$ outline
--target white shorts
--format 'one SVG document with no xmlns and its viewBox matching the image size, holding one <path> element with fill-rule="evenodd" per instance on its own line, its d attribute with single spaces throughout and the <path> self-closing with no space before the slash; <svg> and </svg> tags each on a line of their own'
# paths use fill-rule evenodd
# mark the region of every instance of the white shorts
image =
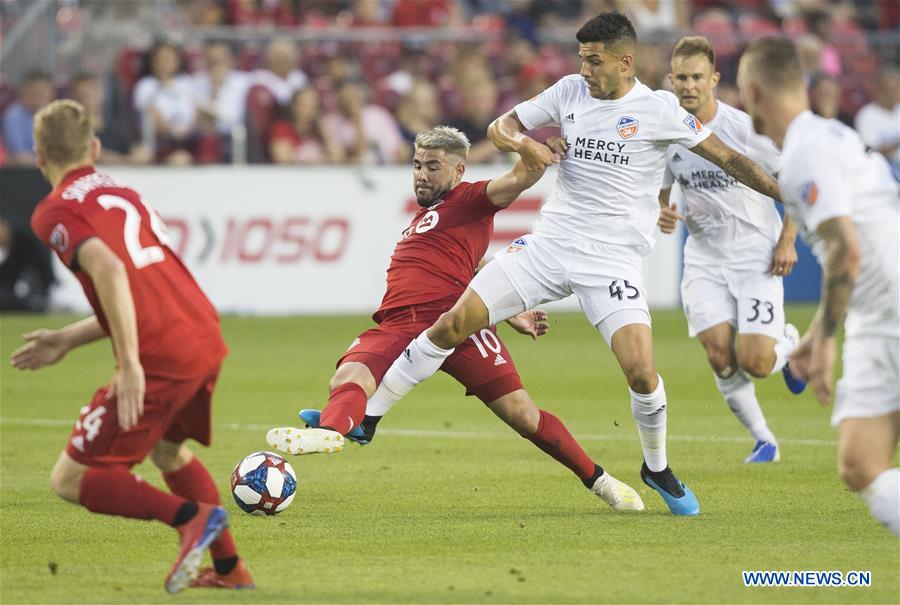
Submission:
<svg viewBox="0 0 900 605">
<path fill-rule="evenodd" d="M 843 344 L 843 375 L 837 383 L 835 403 L 831 420 L 832 426 L 837 426 L 844 420 L 854 418 L 867 418 L 881 416 L 900 410 L 900 381 L 898 377 L 900 358 L 900 338 L 887 336 L 875 336 L 865 335 L 848 337 Z"/>
<path fill-rule="evenodd" d="M 681 286 L 682 303 L 688 323 L 690 337 L 694 337 L 699 333 L 716 325 L 727 322 L 736 327 L 738 334 L 761 334 L 780 340 L 784 333 L 783 278 L 771 274 L 758 265 L 751 268 L 736 268 L 732 265 L 714 266 L 690 264 L 685 266 Z"/>
<path fill-rule="evenodd" d="M 637 323 L 651 325 L 650 317 L 643 285 L 642 259 L 634 250 L 619 246 L 596 246 L 597 250 L 589 254 L 572 250 L 548 238 L 532 234 L 518 238 L 502 251 L 475 276 L 470 286 L 482 299 L 490 313 L 490 323 L 494 324 L 525 310 L 575 294 L 590 323 L 598 329 L 609 343 L 615 331 L 626 325 Z"/>
</svg>

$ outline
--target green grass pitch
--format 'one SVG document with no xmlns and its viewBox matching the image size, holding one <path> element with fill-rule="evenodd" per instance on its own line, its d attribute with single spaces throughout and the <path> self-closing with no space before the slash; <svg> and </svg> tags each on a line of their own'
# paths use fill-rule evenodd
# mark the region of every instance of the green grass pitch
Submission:
<svg viewBox="0 0 900 605">
<path fill-rule="evenodd" d="M 113 374 L 109 343 L 104 341 L 73 353 L 56 366 L 37 373 L 16 373 L 7 364 L 21 333 L 41 326 L 58 327 L 74 318 L 7 315 L 0 318 L 2 353 L 0 596 L 2 603 L 704 603 L 900 603 L 900 549 L 898 541 L 871 519 L 863 503 L 841 486 L 835 471 L 836 435 L 828 424 L 829 413 L 808 394 L 793 398 L 777 376 L 757 383 L 758 394 L 783 450 L 780 464 L 750 467 L 741 462 L 753 444 L 719 397 L 699 344 L 687 338 L 685 321 L 678 311 L 654 313 L 656 358 L 669 396 L 669 458 L 678 475 L 695 490 L 704 510 L 699 518 L 673 518 L 657 495 L 639 481 L 641 455 L 624 381 L 607 347 L 579 313 L 552 315 L 551 333 L 537 343 L 502 329 L 528 389 L 537 403 L 559 415 L 598 463 L 639 490 L 649 509 L 641 514 L 617 514 L 586 490 L 571 473 L 512 432 L 443 374 L 420 386 L 381 423 L 376 441 L 363 449 L 350 443 L 342 453 L 290 459 L 299 477 L 299 496 L 285 513 L 268 519 L 244 515 L 231 500 L 227 483 L 232 468 L 246 454 L 264 448 L 267 427 L 295 423 L 297 408 L 322 405 L 335 358 L 370 321 L 365 317 L 223 318 L 223 328 L 231 350 L 216 392 L 213 447 L 198 452 L 217 480 L 240 548 L 259 586 L 255 591 L 230 593 L 190 590 L 171 598 L 162 583 L 177 549 L 174 532 L 161 524 L 96 516 L 56 498 L 48 488 L 48 475 L 81 405 Z M 872 586 L 867 588 L 744 588 L 741 570 L 871 570 Z M 787 316 L 802 328 L 809 322 L 811 307 L 791 307 Z M 156 469 L 147 463 L 135 469 L 148 481 L 163 486 Z"/>
</svg>

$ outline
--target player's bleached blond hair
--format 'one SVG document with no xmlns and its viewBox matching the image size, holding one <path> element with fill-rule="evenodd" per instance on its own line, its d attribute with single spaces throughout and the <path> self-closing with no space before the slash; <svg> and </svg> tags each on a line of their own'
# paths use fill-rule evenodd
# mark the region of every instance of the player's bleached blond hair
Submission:
<svg viewBox="0 0 900 605">
<path fill-rule="evenodd" d="M 672 60 L 676 57 L 691 57 L 697 55 L 705 55 L 714 69 L 715 66 L 715 52 L 708 38 L 704 36 L 685 36 L 678 41 L 672 53 Z"/>
<path fill-rule="evenodd" d="M 454 154 L 466 159 L 468 154 L 470 143 L 466 135 L 458 129 L 448 126 L 436 126 L 430 130 L 417 135 L 415 141 L 415 149 L 439 149 L 443 150 L 448 154 Z"/>
<path fill-rule="evenodd" d="M 58 100 L 52 102 L 40 110 L 35 116 L 33 125 L 35 145 L 48 163 L 62 167 L 82 160 L 88 154 L 93 136 L 93 131 L 87 111 L 80 103 L 72 100 Z"/>
</svg>

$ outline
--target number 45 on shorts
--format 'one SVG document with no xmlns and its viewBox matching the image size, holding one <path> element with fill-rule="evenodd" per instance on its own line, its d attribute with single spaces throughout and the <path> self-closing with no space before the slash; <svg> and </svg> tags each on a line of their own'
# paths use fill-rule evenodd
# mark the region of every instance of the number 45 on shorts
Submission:
<svg viewBox="0 0 900 605">
<path fill-rule="evenodd" d="M 629 284 L 628 280 L 622 280 L 620 285 L 620 280 L 613 280 L 609 286 L 610 297 L 622 301 L 623 297 L 629 300 L 634 300 L 640 298 L 640 293 L 637 287 Z"/>
</svg>

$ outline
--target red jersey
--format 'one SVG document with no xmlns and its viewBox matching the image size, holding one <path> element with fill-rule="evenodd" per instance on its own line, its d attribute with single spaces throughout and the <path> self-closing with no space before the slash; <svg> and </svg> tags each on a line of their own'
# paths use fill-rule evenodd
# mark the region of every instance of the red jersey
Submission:
<svg viewBox="0 0 900 605">
<path fill-rule="evenodd" d="M 419 209 L 396 246 L 387 272 L 387 290 L 379 308 L 372 317 L 379 323 L 387 310 L 461 295 L 473 277 L 476 268 L 487 251 L 493 229 L 494 214 L 501 209 L 491 202 L 486 192 L 488 180 L 475 183 L 461 183 L 430 207 Z"/>
<path fill-rule="evenodd" d="M 140 361 L 147 376 L 177 380 L 191 378 L 207 373 L 220 364 L 227 351 L 220 329 L 216 311 L 181 261 L 169 247 L 164 223 L 138 193 L 91 167 L 84 167 L 68 173 L 56 188 L 36 208 L 31 220 L 32 228 L 38 237 L 55 251 L 64 264 L 70 268 L 78 279 L 104 331 L 109 332 L 108 323 L 90 277 L 77 266 L 75 253 L 81 244 L 93 237 L 99 237 L 125 264 L 136 313 Z"/>
</svg>

